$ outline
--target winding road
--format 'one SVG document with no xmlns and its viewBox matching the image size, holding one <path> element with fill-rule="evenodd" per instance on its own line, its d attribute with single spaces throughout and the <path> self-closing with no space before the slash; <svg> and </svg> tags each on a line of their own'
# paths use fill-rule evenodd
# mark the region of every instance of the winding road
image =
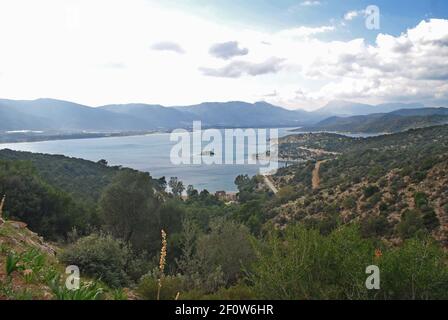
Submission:
<svg viewBox="0 0 448 320">
<path fill-rule="evenodd" d="M 265 175 L 264 176 L 263 175 L 264 179 L 264 180 L 267 186 L 272 190 L 274 194 L 277 194 L 278 193 L 278 189 L 275 186 L 271 180 L 269 176 Z"/>
</svg>

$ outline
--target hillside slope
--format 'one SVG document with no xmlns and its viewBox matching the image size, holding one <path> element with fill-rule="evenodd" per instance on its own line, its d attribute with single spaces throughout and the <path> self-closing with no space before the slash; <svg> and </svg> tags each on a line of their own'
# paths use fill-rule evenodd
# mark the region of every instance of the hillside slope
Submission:
<svg viewBox="0 0 448 320">
<path fill-rule="evenodd" d="M 135 295 L 127 289 L 122 290 L 119 294 L 98 280 L 84 277 L 81 269 L 80 285 L 79 289 L 74 291 L 66 288 L 66 266 L 59 262 L 56 254 L 60 249 L 44 241 L 42 237 L 28 229 L 26 224 L 18 221 L 6 221 L 0 218 L 0 300 L 90 300 L 137 299 Z"/>
<path fill-rule="evenodd" d="M 82 159 L 66 157 L 61 155 L 54 155 L 17 151 L 6 149 L 0 149 L 0 160 L 19 161 L 30 161 L 43 179 L 51 185 L 64 191 L 84 201 L 97 201 L 104 187 L 108 185 L 119 170 L 119 167 L 111 167 L 98 163 Z"/>
<path fill-rule="evenodd" d="M 26 228 L 26 224 L 15 221 L 5 221 L 0 220 L 0 299 L 52 299 L 54 295 L 50 287 L 49 283 L 52 278 L 56 277 L 61 269 L 57 262 L 55 255 L 55 248 L 45 243 L 41 237 Z"/>
<path fill-rule="evenodd" d="M 360 222 L 366 235 L 386 238 L 394 243 L 420 232 L 430 233 L 447 247 L 448 244 L 448 125 L 421 129 L 417 129 L 390 135 L 368 138 L 351 138 L 333 134 L 321 133 L 289 136 L 280 140 L 280 151 L 290 156 L 306 157 L 305 161 L 279 170 L 274 179 L 278 189 L 294 187 L 295 196 L 270 211 L 276 225 L 283 226 L 295 220 L 329 229 L 340 223 Z M 323 159 L 328 160 L 321 164 L 319 172 L 320 185 L 318 190 L 312 190 L 311 175 L 315 161 Z M 302 153 L 303 148 L 310 150 L 325 150 L 339 153 Z"/>
</svg>

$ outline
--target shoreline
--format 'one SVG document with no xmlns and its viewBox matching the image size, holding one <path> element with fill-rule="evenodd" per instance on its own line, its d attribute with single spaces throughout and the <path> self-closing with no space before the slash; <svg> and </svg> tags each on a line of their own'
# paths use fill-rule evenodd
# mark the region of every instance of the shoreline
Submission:
<svg viewBox="0 0 448 320">
<path fill-rule="evenodd" d="M 125 137 L 140 136 L 158 134 L 170 134 L 174 129 L 167 129 L 163 130 L 132 131 L 114 132 L 70 132 L 57 134 L 39 135 L 34 136 L 26 133 L 12 132 L 0 132 L 0 149 L 2 144 L 29 143 L 38 142 L 71 140 L 92 139 L 102 138 Z M 213 129 L 221 130 L 226 129 L 253 129 L 257 130 L 260 129 L 285 128 L 292 129 L 288 132 L 292 132 L 297 127 L 284 126 L 268 127 L 264 128 L 262 127 L 258 128 L 250 127 L 225 127 L 214 126 L 201 128 L 202 130 Z M 193 128 L 180 128 L 189 132 L 193 132 Z M 6 139 L 11 136 L 11 139 Z"/>
<path fill-rule="evenodd" d="M 51 135 L 39 137 L 40 136 L 19 137 L 6 141 L 1 138 L 7 137 L 8 133 L 0 135 L 0 147 L 5 144 L 28 143 L 41 142 L 56 141 L 75 140 L 92 139 L 107 138 L 122 137 L 143 136 L 148 135 L 168 133 L 169 132 L 157 131 L 147 131 L 143 132 L 128 132 L 106 133 L 75 133 L 71 134 Z"/>
</svg>

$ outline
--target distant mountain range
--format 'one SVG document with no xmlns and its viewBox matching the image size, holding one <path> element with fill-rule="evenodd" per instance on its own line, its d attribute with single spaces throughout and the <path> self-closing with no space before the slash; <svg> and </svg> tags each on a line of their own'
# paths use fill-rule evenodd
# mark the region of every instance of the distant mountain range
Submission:
<svg viewBox="0 0 448 320">
<path fill-rule="evenodd" d="M 320 114 L 338 116 L 343 116 L 366 115 L 376 113 L 388 113 L 396 110 L 407 109 L 411 109 L 424 108 L 424 105 L 419 103 L 390 103 L 374 105 L 365 104 L 347 101 L 335 100 L 336 101 L 331 101 L 323 107 L 315 111 L 316 113 Z"/>
<path fill-rule="evenodd" d="M 100 109 L 136 117 L 144 122 L 151 128 L 168 128 L 191 127 L 193 121 L 202 121 L 203 126 L 214 127 L 255 127 L 259 126 L 263 127 L 280 126 L 296 126 L 315 122 L 321 120 L 322 116 L 301 110 L 299 111 L 292 111 L 263 102 L 258 102 L 253 104 L 235 101 L 220 103 L 215 102 L 198 104 L 199 105 L 172 107 L 165 107 L 158 105 L 132 104 L 120 105 L 109 105 L 100 107 Z"/>
<path fill-rule="evenodd" d="M 423 127 L 448 123 L 448 108 L 420 108 L 418 109 L 404 109 L 398 110 L 388 113 L 379 113 L 375 114 L 346 117 L 340 117 L 336 116 L 328 118 L 312 126 L 302 128 L 297 130 L 304 131 L 320 131 L 357 132 L 372 133 L 385 132 L 390 133 L 402 131 L 414 128 L 419 128 Z"/>
<path fill-rule="evenodd" d="M 29 130 L 56 131 L 126 131 L 167 130 L 177 128 L 189 128 L 195 120 L 202 121 L 203 127 L 260 127 L 315 126 L 322 125 L 321 121 L 331 116 L 347 117 L 354 114 L 359 115 L 404 109 L 422 108 L 421 104 L 385 104 L 376 106 L 340 101 L 335 101 L 316 111 L 310 112 L 302 110 L 289 110 L 264 102 L 249 103 L 237 101 L 229 102 L 209 102 L 189 106 L 165 107 L 160 105 L 138 104 L 108 105 L 95 108 L 71 102 L 52 99 L 22 100 L 14 100 L 0 99 L 0 131 Z"/>
</svg>

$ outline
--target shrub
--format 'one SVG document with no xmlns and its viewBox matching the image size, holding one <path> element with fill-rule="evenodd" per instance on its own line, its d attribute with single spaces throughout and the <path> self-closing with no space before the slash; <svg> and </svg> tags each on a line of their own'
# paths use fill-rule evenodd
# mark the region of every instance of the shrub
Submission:
<svg viewBox="0 0 448 320">
<path fill-rule="evenodd" d="M 426 206 L 428 205 L 428 201 L 426 193 L 418 192 L 414 194 L 414 202 L 416 207 L 420 209 L 424 206 Z"/>
<path fill-rule="evenodd" d="M 417 235 L 422 233 L 424 229 L 423 221 L 420 213 L 414 210 L 406 210 L 402 215 L 401 220 L 397 226 L 397 230 L 399 235 L 402 239 L 406 239 L 411 238 Z"/>
<path fill-rule="evenodd" d="M 378 187 L 373 185 L 370 185 L 364 188 L 364 194 L 365 198 L 369 198 L 375 194 L 376 193 L 380 191 Z"/>
<path fill-rule="evenodd" d="M 351 196 L 349 196 L 344 199 L 342 204 L 343 208 L 348 209 L 352 209 L 356 208 L 357 203 L 355 198 Z"/>
<path fill-rule="evenodd" d="M 134 254 L 130 260 L 128 261 L 126 269 L 126 273 L 130 280 L 134 283 L 136 283 L 156 265 L 154 259 L 151 260 L 147 255 L 143 254 L 138 255 Z"/>
<path fill-rule="evenodd" d="M 379 205 L 379 209 L 381 214 L 387 214 L 389 208 L 388 204 L 387 204 L 383 202 L 382 201 Z"/>
<path fill-rule="evenodd" d="M 300 226 L 289 226 L 283 234 L 277 233 L 269 235 L 267 241 L 257 245 L 258 259 L 248 280 L 253 284 L 252 289 L 257 298 L 266 299 L 448 299 L 448 274 L 447 255 L 435 241 L 425 237 L 406 240 L 402 246 L 390 249 L 384 248 L 379 252 L 375 240 L 361 239 L 357 225 L 343 227 L 326 236 L 322 236 L 316 230 L 308 230 Z M 367 277 L 365 270 L 368 265 L 377 265 L 380 269 L 380 290 L 366 290 L 365 283 Z"/>
<path fill-rule="evenodd" d="M 172 276 L 168 275 L 163 277 L 163 285 L 160 291 L 160 300 L 174 300 L 178 292 L 183 292 L 185 287 L 185 280 L 183 276 L 179 275 Z M 138 295 L 143 299 L 148 300 L 156 300 L 159 286 L 158 279 L 158 272 L 154 271 L 149 273 L 142 278 L 138 286 L 137 291 Z"/>
<path fill-rule="evenodd" d="M 216 291 L 220 286 L 224 284 L 223 273 L 220 266 L 216 267 L 209 264 L 204 258 L 204 256 L 198 254 L 196 249 L 197 247 L 197 240 L 199 236 L 198 227 L 190 220 L 183 220 L 183 229 L 184 229 L 181 240 L 181 247 L 182 253 L 180 259 L 177 260 L 178 270 L 185 276 L 185 290 L 190 291 L 206 292 L 207 293 Z"/>
<path fill-rule="evenodd" d="M 448 293 L 446 289 L 448 287 L 448 268 L 446 262 L 447 256 L 440 247 L 432 240 L 426 238 L 421 240 L 416 239 L 406 240 L 402 247 L 395 248 L 388 251 L 382 256 L 379 262 L 379 266 L 381 271 L 381 292 L 378 298 L 385 299 L 448 299 Z"/>
<path fill-rule="evenodd" d="M 209 234 L 202 235 L 197 242 L 197 255 L 204 267 L 212 271 L 220 268 L 223 272 L 225 284 L 231 284 L 236 282 L 241 276 L 241 270 L 249 265 L 255 257 L 250 241 L 250 234 L 247 227 L 237 223 L 220 219 L 216 220 L 211 223 L 211 230 Z"/>
<path fill-rule="evenodd" d="M 336 230 L 328 236 L 323 236 L 316 230 L 309 230 L 299 225 L 288 227 L 283 236 L 277 233 L 270 235 L 266 243 L 257 244 L 258 261 L 253 265 L 254 271 L 249 275 L 249 279 L 254 285 L 253 289 L 259 299 L 354 299 L 367 297 L 368 293 L 364 286 L 365 276 L 364 272 L 366 266 L 372 264 L 374 248 L 370 242 L 361 238 L 358 229 L 354 226 L 341 228 Z"/>
<path fill-rule="evenodd" d="M 322 235 L 327 235 L 337 228 L 338 224 L 338 222 L 337 218 L 334 214 L 333 216 L 329 216 L 322 219 L 316 218 L 309 218 L 304 220 L 304 224 L 307 228 L 312 229 L 318 230 Z"/>
<path fill-rule="evenodd" d="M 385 217 L 380 215 L 381 216 L 376 216 L 367 218 L 361 221 L 361 231 L 364 237 L 372 237 L 383 236 L 387 234 L 389 228 L 389 224 L 386 218 Z"/>
<path fill-rule="evenodd" d="M 433 208 L 426 208 L 423 212 L 423 218 L 422 216 L 424 226 L 425 226 L 428 231 L 431 231 L 438 227 L 440 224 L 439 220 Z"/>
<path fill-rule="evenodd" d="M 107 284 L 113 287 L 118 287 L 128 284 L 128 277 L 126 273 L 126 266 L 131 254 L 130 248 L 123 242 L 115 239 L 109 235 L 99 234 L 93 234 L 80 239 L 74 244 L 68 247 L 61 255 L 60 260 L 64 263 L 70 265 L 77 265 L 80 269 L 81 275 L 85 274 L 92 277 L 99 278 Z"/>
<path fill-rule="evenodd" d="M 286 203 L 293 200 L 297 198 L 297 193 L 294 188 L 293 186 L 288 185 L 286 186 L 281 188 L 276 195 L 280 204 Z"/>
<path fill-rule="evenodd" d="M 369 201 L 368 202 L 371 207 L 373 207 L 378 203 L 381 201 L 382 197 L 382 195 L 381 194 L 377 192 L 378 193 L 376 193 L 370 197 Z"/>
</svg>

